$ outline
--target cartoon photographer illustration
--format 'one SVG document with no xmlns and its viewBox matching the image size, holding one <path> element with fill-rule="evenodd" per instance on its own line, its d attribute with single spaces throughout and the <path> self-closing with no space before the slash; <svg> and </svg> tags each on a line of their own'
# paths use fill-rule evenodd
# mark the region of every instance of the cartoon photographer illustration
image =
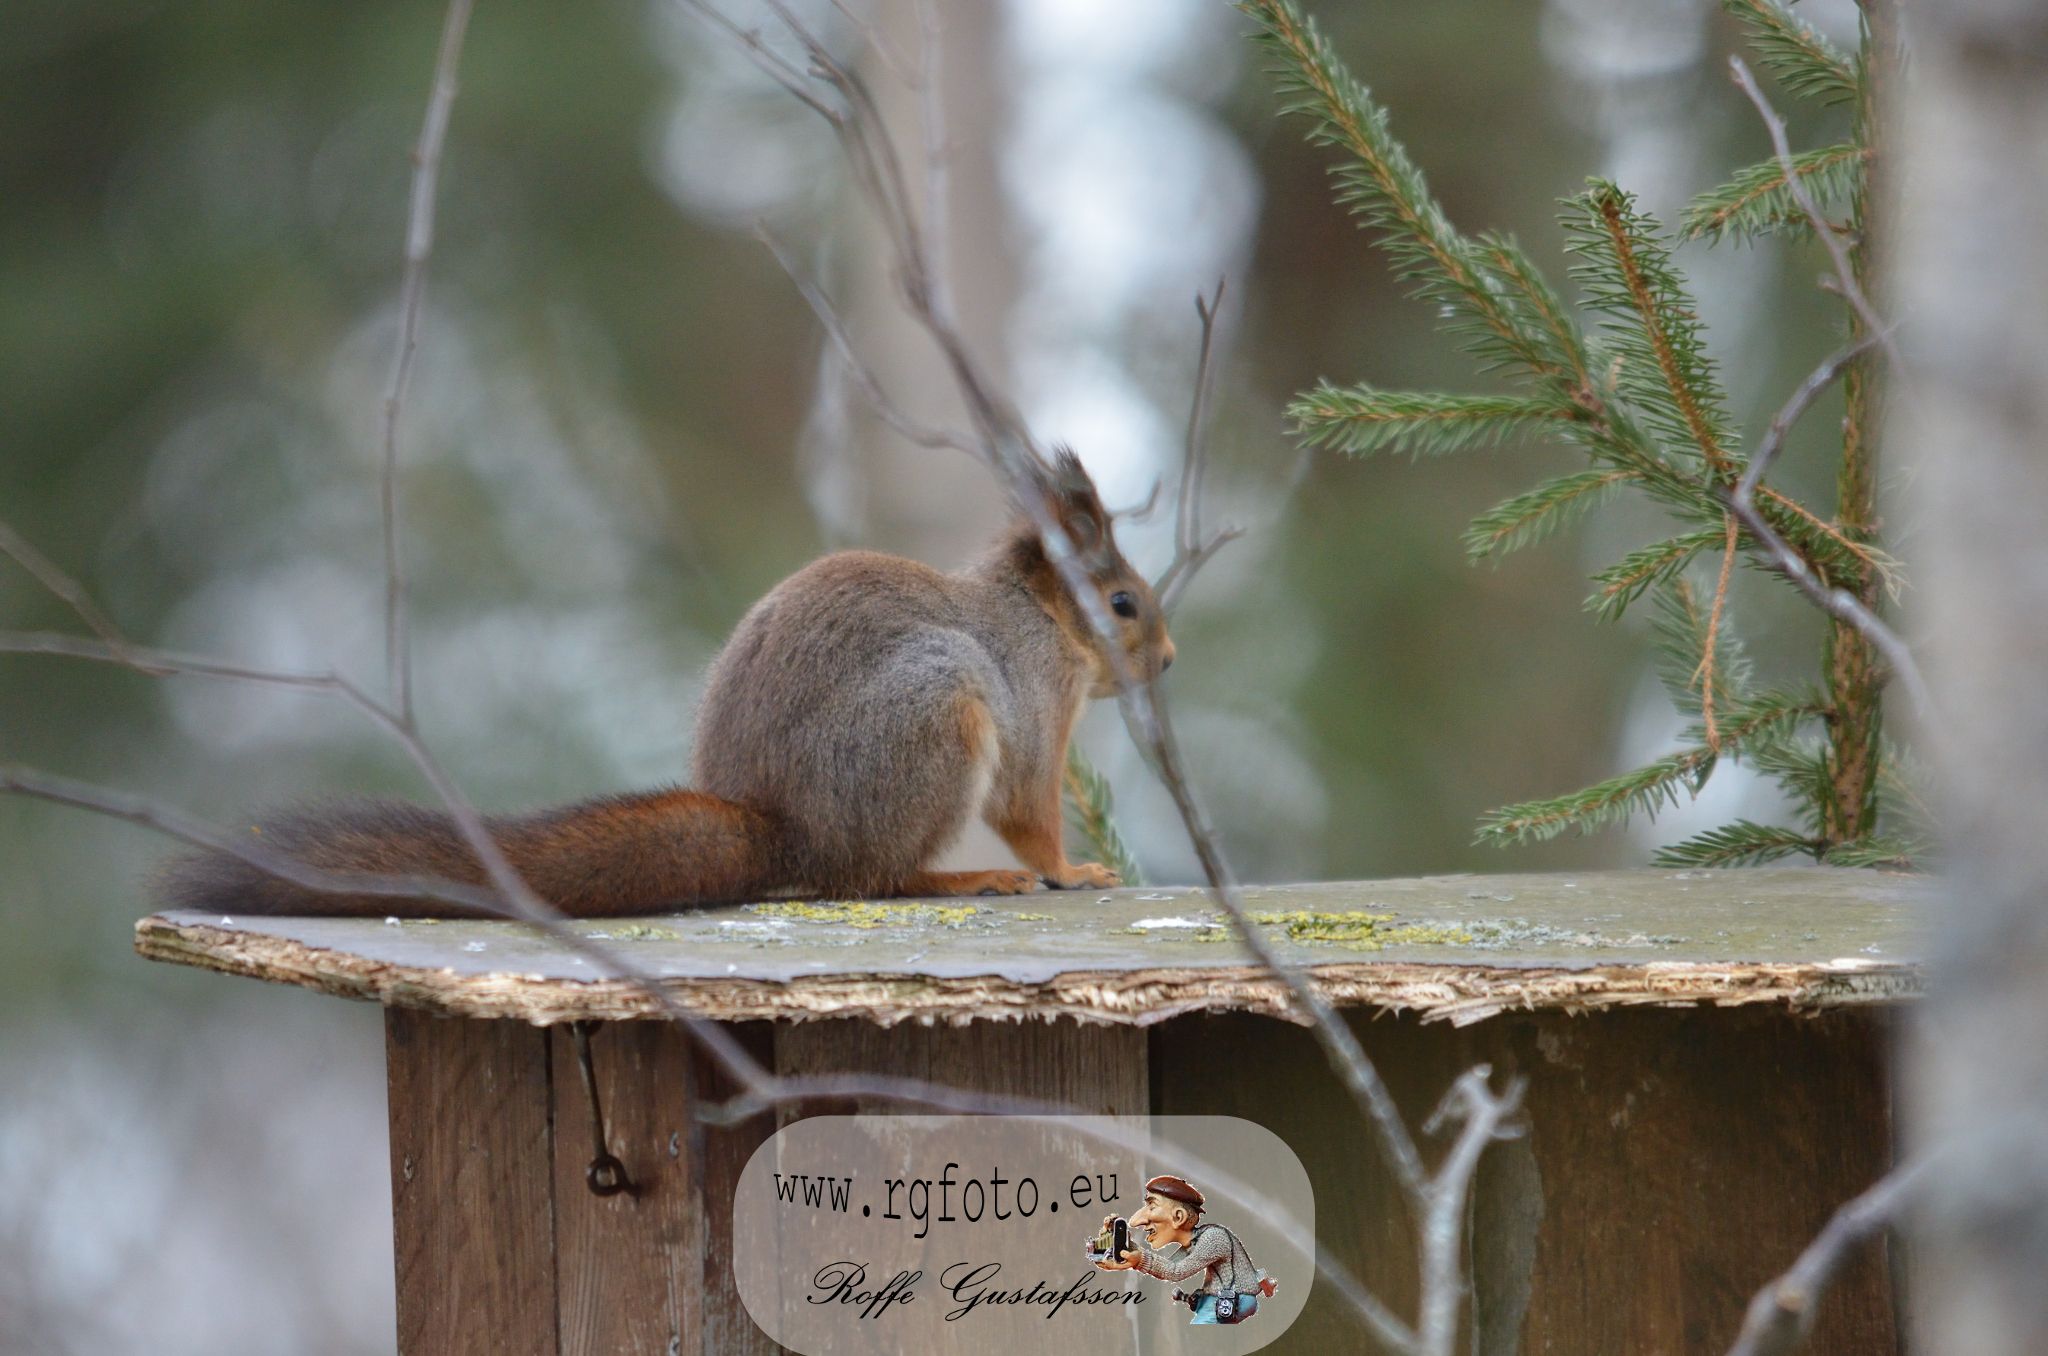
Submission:
<svg viewBox="0 0 2048 1356">
<path fill-rule="evenodd" d="M 1104 1240 L 1121 1238 L 1132 1246 L 1119 1251 L 1113 1242 L 1098 1241 L 1094 1265 L 1105 1271 L 1134 1269 L 1166 1282 L 1181 1282 L 1200 1277 L 1200 1284 L 1191 1290 L 1176 1288 L 1173 1298 L 1190 1306 L 1194 1325 L 1236 1324 L 1256 1314 L 1260 1298 L 1274 1295 L 1278 1282 L 1256 1267 L 1240 1238 L 1224 1224 L 1200 1222 L 1205 1200 L 1201 1192 L 1182 1178 L 1162 1174 L 1145 1183 L 1143 1207 L 1125 1223 L 1113 1215 L 1104 1221 Z"/>
</svg>

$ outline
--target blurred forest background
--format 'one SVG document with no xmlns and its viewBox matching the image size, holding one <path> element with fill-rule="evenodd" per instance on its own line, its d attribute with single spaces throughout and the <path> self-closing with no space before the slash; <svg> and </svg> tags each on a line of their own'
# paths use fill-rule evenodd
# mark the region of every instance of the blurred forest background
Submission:
<svg viewBox="0 0 2048 1356">
<path fill-rule="evenodd" d="M 953 267 L 966 321 L 1044 438 L 1071 441 L 1115 504 L 1135 504 L 1176 465 L 1198 334 L 1192 298 L 1225 274 L 1210 515 L 1251 529 L 1200 577 L 1177 619 L 1173 694 L 1190 763 L 1241 875 L 1265 880 L 1641 864 L 1652 844 L 1771 806 L 1739 768 L 1722 767 L 1699 804 L 1654 826 L 1505 853 L 1471 843 L 1478 816 L 1503 802 L 1571 790 L 1663 752 L 1680 729 L 1635 626 L 1602 627 L 1580 610 L 1588 573 L 1658 534 L 1654 509 L 1624 504 L 1498 568 L 1468 568 L 1458 536 L 1469 517 L 1578 456 L 1537 446 L 1415 464 L 1300 454 L 1280 410 L 1316 378 L 1472 390 L 1469 366 L 1330 199 L 1324 155 L 1279 121 L 1240 17 L 1219 0 L 954 0 L 943 5 L 943 91 L 954 148 Z M 943 412 L 945 382 L 898 316 L 826 134 L 727 44 L 670 0 L 483 0 L 471 29 L 446 160 L 420 367 L 401 437 L 423 731 L 477 802 L 504 810 L 683 778 L 701 670 L 749 601 L 821 550 L 860 543 L 957 564 L 1000 516 L 992 482 L 959 456 L 903 446 L 863 406 L 791 283 L 750 231 L 765 220 L 844 301 L 859 343 L 912 407 Z M 132 637 L 282 667 L 383 671 L 376 421 L 392 361 L 409 163 L 442 16 L 439 4 L 14 0 L 0 58 L 0 515 L 86 583 Z M 385 1352 L 393 1339 L 378 1014 L 374 1010 L 138 962 L 128 941 L 161 840 L 87 815 L 0 798 L 0 1352 Z M 1598 172 L 1663 216 L 1769 150 L 1752 112 L 1721 75 L 1736 34 L 1707 0 L 1551 0 L 1535 5 L 1370 2 L 1314 7 L 1462 227 L 1511 230 L 1563 282 L 1552 202 Z M 397 750 L 341 706 L 264 689 L 161 682 L 63 660 L 0 656 L 0 758 L 151 793 L 215 821 L 317 789 L 422 793 Z M 1682 250 L 1738 415 L 1753 433 L 1835 340 L 1839 306 L 1811 286 L 1818 259 L 1770 245 Z M 1115 784 L 1122 828 L 1151 879 L 1196 875 L 1177 822 L 1107 709 L 1084 726 L 1084 746 Z M 1766 677 L 1812 671 L 1820 614 L 1762 585 L 1738 585 L 1732 616 Z M 1806 421 L 1781 471 L 1787 490 L 1828 503 L 1827 415 Z M 0 561 L 0 628 L 70 628 L 65 611 Z M 1170 556 L 1171 510 L 1120 529 L 1141 566 Z M 1809 0 L 1804 18 L 1853 46 L 1850 0 Z M 908 0 L 882 0 L 884 28 L 913 60 L 918 28 Z M 870 75 L 907 119 L 915 102 L 873 51 Z"/>
</svg>

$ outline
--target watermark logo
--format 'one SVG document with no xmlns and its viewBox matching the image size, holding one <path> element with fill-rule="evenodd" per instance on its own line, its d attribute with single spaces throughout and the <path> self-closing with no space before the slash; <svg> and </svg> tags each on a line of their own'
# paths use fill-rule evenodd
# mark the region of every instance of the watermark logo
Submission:
<svg viewBox="0 0 2048 1356">
<path fill-rule="evenodd" d="M 1284 1141 L 1255 1123 L 1229 1117 L 1039 1117 L 831 1116 L 793 1122 L 759 1148 L 741 1176 L 733 1204 L 733 1267 L 738 1293 L 755 1322 L 786 1348 L 819 1356 L 985 1352 L 998 1342 L 1040 1351 L 1078 1341 L 1094 1351 L 1245 1353 L 1274 1341 L 1300 1312 L 1313 1274 L 1314 1202 L 1304 1170 Z"/>
</svg>

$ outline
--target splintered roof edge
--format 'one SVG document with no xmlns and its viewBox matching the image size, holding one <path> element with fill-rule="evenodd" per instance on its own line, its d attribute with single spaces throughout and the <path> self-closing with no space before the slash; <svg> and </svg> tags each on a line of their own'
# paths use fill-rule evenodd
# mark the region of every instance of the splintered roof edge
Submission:
<svg viewBox="0 0 2048 1356">
<path fill-rule="evenodd" d="M 1570 876 L 1472 876 L 1247 888 L 1247 905 L 1287 960 L 1303 967 L 1328 1001 L 1465 1024 L 1508 1011 L 1588 1012 L 1625 1006 L 1772 1005 L 1803 1011 L 1910 1000 L 1922 991 L 1912 920 L 1935 887 L 1927 879 L 1817 868 L 1761 871 L 1582 873 Z M 582 935 L 613 945 L 687 1010 L 718 1021 L 860 1019 L 883 1025 L 1062 1018 L 1144 1026 L 1189 1013 L 1237 1010 L 1300 1021 L 1279 978 L 1250 962 L 1204 893 L 1184 888 L 1169 892 L 1132 889 L 1004 900 L 730 906 L 652 919 L 575 922 Z M 136 949 L 142 956 L 447 1015 L 548 1023 L 660 1018 L 661 1006 L 635 981 L 604 977 L 563 945 L 516 923 L 398 924 L 396 920 L 249 918 L 160 913 L 137 923 Z"/>
</svg>

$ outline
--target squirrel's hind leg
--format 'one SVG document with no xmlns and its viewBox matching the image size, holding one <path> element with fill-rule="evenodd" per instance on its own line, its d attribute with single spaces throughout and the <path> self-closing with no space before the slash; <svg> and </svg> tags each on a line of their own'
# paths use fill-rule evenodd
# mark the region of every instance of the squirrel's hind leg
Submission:
<svg viewBox="0 0 2048 1356">
<path fill-rule="evenodd" d="M 949 769 L 946 800 L 949 812 L 930 824 L 921 844 L 915 868 L 895 880 L 882 893 L 895 896 L 934 896 L 1003 895 L 1029 893 L 1039 887 L 1038 873 L 1029 870 L 995 869 L 964 871 L 934 871 L 927 865 L 940 856 L 982 807 L 993 787 L 1002 752 L 996 722 L 985 701 L 972 691 L 963 691 L 954 701 L 948 735 L 959 744 L 940 765 Z"/>
<path fill-rule="evenodd" d="M 1039 888 L 1039 877 L 1033 871 L 1008 869 L 990 869 L 974 871 L 932 871 L 920 872 L 908 880 L 897 893 L 904 896 L 924 896 L 953 897 L 975 895 L 1008 895 L 1029 893 Z"/>
</svg>

